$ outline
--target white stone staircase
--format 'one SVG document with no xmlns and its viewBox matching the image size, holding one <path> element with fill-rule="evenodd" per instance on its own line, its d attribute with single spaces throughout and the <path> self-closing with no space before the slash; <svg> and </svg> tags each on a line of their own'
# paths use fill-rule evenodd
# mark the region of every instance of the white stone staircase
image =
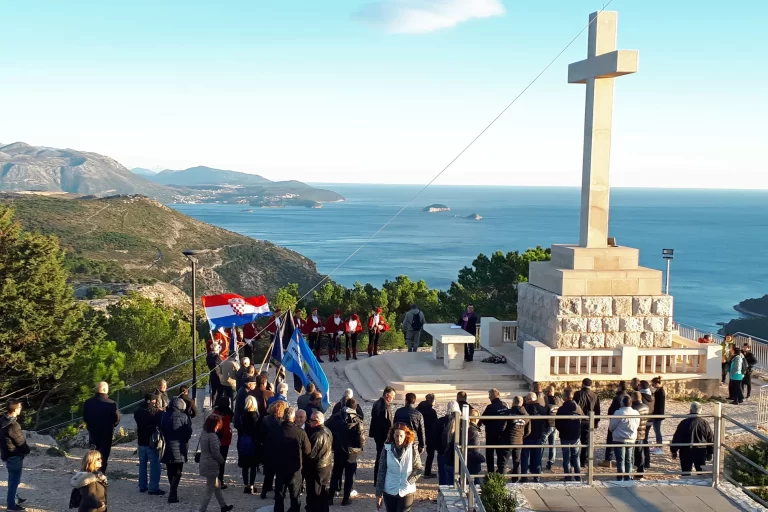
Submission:
<svg viewBox="0 0 768 512">
<path fill-rule="evenodd" d="M 528 392 L 528 385 L 513 366 L 506 364 L 483 363 L 478 360 L 465 364 L 465 368 L 460 370 L 449 370 L 444 367 L 442 361 L 434 360 L 430 352 L 409 353 L 405 352 L 394 352 L 372 357 L 362 356 L 360 360 L 345 367 L 345 373 L 355 390 L 357 395 L 366 400 L 372 401 L 378 399 L 386 386 L 391 386 L 396 390 L 396 400 L 403 400 L 407 392 L 416 393 L 420 400 L 427 393 L 434 393 L 437 400 L 444 401 L 456 398 L 457 391 L 467 391 L 469 401 L 484 402 L 488 400 L 488 389 L 498 388 L 503 398 L 508 398 Z"/>
</svg>

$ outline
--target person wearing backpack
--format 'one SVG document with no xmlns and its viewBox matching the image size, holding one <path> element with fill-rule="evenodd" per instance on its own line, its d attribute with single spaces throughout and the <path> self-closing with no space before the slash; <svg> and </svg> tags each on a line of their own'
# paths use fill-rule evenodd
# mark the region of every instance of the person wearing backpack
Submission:
<svg viewBox="0 0 768 512">
<path fill-rule="evenodd" d="M 417 352 L 419 347 L 419 342 L 422 329 L 425 322 L 425 318 L 423 312 L 421 312 L 416 304 L 413 304 L 410 310 L 406 314 L 402 325 L 409 352 Z"/>
<path fill-rule="evenodd" d="M 164 447 L 164 441 L 160 432 L 160 422 L 163 412 L 158 406 L 158 396 L 154 394 L 145 394 L 145 400 L 134 413 L 134 418 L 137 428 L 137 440 L 139 460 L 139 471 L 138 484 L 140 493 L 147 492 L 151 495 L 164 495 L 165 491 L 161 490 L 159 486 L 161 471 L 160 458 L 163 454 L 159 451 Z M 149 464 L 149 478 L 146 470 Z"/>
</svg>

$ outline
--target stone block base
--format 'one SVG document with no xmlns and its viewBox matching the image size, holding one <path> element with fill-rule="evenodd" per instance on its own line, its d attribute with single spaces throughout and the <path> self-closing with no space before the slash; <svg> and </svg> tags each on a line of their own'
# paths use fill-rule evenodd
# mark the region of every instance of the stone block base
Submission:
<svg viewBox="0 0 768 512">
<path fill-rule="evenodd" d="M 552 348 L 580 348 L 584 349 L 609 348 L 624 345 L 643 347 L 671 347 L 673 326 L 673 297 L 666 295 L 616 295 L 594 296 L 587 295 L 563 296 L 527 283 L 518 285 L 518 339 L 524 341 L 539 341 Z"/>
</svg>

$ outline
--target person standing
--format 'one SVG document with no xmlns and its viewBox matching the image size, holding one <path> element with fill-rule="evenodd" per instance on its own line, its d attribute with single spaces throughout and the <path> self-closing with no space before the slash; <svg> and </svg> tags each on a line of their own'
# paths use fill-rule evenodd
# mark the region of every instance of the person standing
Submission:
<svg viewBox="0 0 768 512">
<path fill-rule="evenodd" d="M 402 325 L 403 332 L 405 333 L 405 338 L 409 352 L 416 352 L 418 351 L 421 332 L 423 327 L 426 322 L 423 312 L 419 310 L 417 305 L 413 304 L 410 310 L 405 315 Z"/>
<path fill-rule="evenodd" d="M 676 459 L 679 451 L 681 468 L 684 476 L 689 476 L 693 466 L 698 473 L 707 461 L 712 460 L 714 445 L 704 446 L 675 446 L 679 444 L 692 443 L 715 443 L 714 433 L 708 422 L 700 417 L 687 418 L 680 422 L 673 436 L 672 443 L 670 447 L 672 459 Z M 690 415 L 700 415 L 702 406 L 699 402 L 692 402 L 690 409 Z"/>
<path fill-rule="evenodd" d="M 548 461 L 546 466 L 547 470 L 551 470 L 555 459 L 556 452 L 554 445 L 556 444 L 557 430 L 555 426 L 555 418 L 559 408 L 563 403 L 562 399 L 555 395 L 555 387 L 551 385 L 546 388 L 545 401 L 545 408 L 550 419 L 548 424 L 548 428 L 545 432 L 542 438 L 542 445 L 548 448 Z"/>
<path fill-rule="evenodd" d="M 30 453 L 30 449 L 26 442 L 17 419 L 21 413 L 22 403 L 17 400 L 8 400 L 6 413 L 0 417 L 0 458 L 5 464 L 8 472 L 7 495 L 7 511 L 21 511 L 26 509 L 17 503 L 17 491 L 21 480 L 24 457 Z"/>
<path fill-rule="evenodd" d="M 119 423 L 120 419 L 117 404 L 108 397 L 109 387 L 106 382 L 100 382 L 97 386 L 97 391 L 95 396 L 85 401 L 83 411 L 83 419 L 89 434 L 89 443 L 97 449 L 102 454 L 101 471 L 106 474 L 109 457 L 111 450 L 114 429 Z"/>
<path fill-rule="evenodd" d="M 580 474 L 581 470 L 579 453 L 580 447 L 581 419 L 567 419 L 568 416 L 582 416 L 584 413 L 580 406 L 573 399 L 574 394 L 572 389 L 566 388 L 563 392 L 563 403 L 558 409 L 556 416 L 556 426 L 560 439 L 560 444 L 572 446 L 571 448 L 566 446 L 562 448 L 563 462 L 563 472 L 566 476 L 564 481 L 581 481 Z M 577 475 L 575 477 L 569 476 L 573 474 Z"/>
<path fill-rule="evenodd" d="M 238 465 L 241 469 L 244 491 L 245 494 L 256 494 L 256 489 L 254 484 L 259 461 L 258 424 L 257 402 L 253 396 L 248 396 L 245 401 L 243 408 L 239 411 L 237 448 L 238 454 Z"/>
<path fill-rule="evenodd" d="M 539 475 L 542 471 L 542 440 L 546 431 L 548 430 L 548 420 L 531 420 L 529 434 L 524 438 L 523 444 L 533 446 L 523 450 L 522 459 L 522 474 L 528 474 Z M 532 392 L 527 395 L 526 400 L 525 409 L 530 417 L 548 416 L 546 408 L 539 403 L 539 398 L 535 392 Z M 533 482 L 540 483 L 540 476 L 533 476 Z M 527 477 L 523 477 L 521 482 L 527 482 Z"/>
<path fill-rule="evenodd" d="M 189 396 L 189 387 L 186 385 L 181 385 L 179 388 L 179 393 L 178 397 L 182 399 L 186 403 L 186 408 L 185 412 L 190 416 L 190 419 L 194 419 L 198 414 L 197 407 L 194 400 Z"/>
<path fill-rule="evenodd" d="M 223 362 L 223 358 L 220 354 L 220 346 L 218 342 L 211 343 L 210 349 L 206 357 L 206 363 L 209 369 L 209 380 L 210 402 L 215 403 L 220 391 L 222 380 L 222 376 L 220 366 Z"/>
<path fill-rule="evenodd" d="M 476 327 L 478 319 L 474 311 L 474 306 L 471 304 L 467 306 L 466 310 L 455 324 L 461 326 L 463 330 L 474 336 L 476 335 Z M 465 344 L 465 361 L 473 361 L 475 347 L 474 343 Z"/>
<path fill-rule="evenodd" d="M 192 428 L 191 421 L 185 411 L 185 402 L 180 398 L 173 398 L 168 408 L 161 418 L 161 429 L 166 445 L 162 460 L 166 465 L 167 475 L 170 487 L 168 503 L 178 503 L 178 488 L 181 478 L 184 464 L 187 460 L 188 450 L 188 442 L 192 435 Z"/>
<path fill-rule="evenodd" d="M 236 391 L 238 392 L 244 386 L 245 381 L 248 377 L 251 370 L 251 361 L 249 357 L 243 357 L 241 360 L 241 364 L 240 368 L 237 372 L 236 377 Z"/>
<path fill-rule="evenodd" d="M 426 446 L 427 456 L 425 464 L 425 468 L 424 479 L 435 478 L 432 469 L 436 448 L 434 441 L 433 429 L 434 429 L 438 419 L 437 413 L 434 408 L 435 395 L 430 393 L 425 396 L 425 400 L 419 403 L 417 409 L 422 415 L 424 419 L 425 432 L 426 436 Z"/>
<path fill-rule="evenodd" d="M 218 477 L 221 489 L 227 489 L 227 486 L 224 482 L 224 477 L 225 465 L 232 439 L 232 434 L 231 425 L 234 414 L 229 405 L 230 401 L 224 397 L 220 397 L 218 402 L 213 410 L 213 414 L 218 415 L 221 419 L 221 424 L 216 431 L 219 441 L 220 450 L 223 461 L 220 466 Z"/>
<path fill-rule="evenodd" d="M 384 318 L 382 307 L 377 307 L 371 315 L 369 316 L 367 325 L 369 338 L 368 343 L 368 353 L 369 357 L 378 355 L 378 347 L 381 333 L 390 330 L 389 326 Z"/>
<path fill-rule="evenodd" d="M 307 320 L 302 330 L 303 333 L 307 336 L 309 348 L 312 350 L 316 358 L 319 363 L 325 363 L 321 358 L 321 348 L 320 344 L 321 334 L 326 330 L 323 324 L 322 318 L 318 315 L 318 308 L 312 308 L 310 317 Z M 329 361 L 330 359 L 330 351 L 329 353 Z"/>
<path fill-rule="evenodd" d="M 407 426 L 400 424 L 395 424 L 388 435 L 387 442 L 379 455 L 378 472 L 376 488 L 377 507 L 381 508 L 383 503 L 387 512 L 410 512 L 412 507 L 416 490 L 416 483 L 422 472 L 422 466 L 418 452 L 414 443 L 415 435 Z"/>
<path fill-rule="evenodd" d="M 287 395 L 289 387 L 286 382 L 282 382 L 277 385 L 277 394 L 271 397 L 267 401 L 267 408 L 276 401 L 280 400 L 284 401 L 288 403 Z"/>
<path fill-rule="evenodd" d="M 504 475 L 509 453 L 509 448 L 486 448 L 486 463 L 488 473 L 497 472 Z M 487 445 L 499 445 L 506 444 L 504 436 L 504 431 L 506 427 L 506 420 L 483 420 L 481 416 L 480 424 L 485 428 Z M 500 399 L 500 393 L 496 388 L 489 390 L 489 397 L 490 403 L 483 412 L 482 416 L 497 416 L 502 414 L 502 412 L 508 409 L 507 404 Z M 494 465 L 494 454 L 496 458 L 497 465 Z"/>
<path fill-rule="evenodd" d="M 237 374 L 240 369 L 239 365 L 235 359 L 234 354 L 226 359 L 220 364 L 221 379 L 220 396 L 225 397 L 229 400 L 231 409 L 237 389 Z"/>
<path fill-rule="evenodd" d="M 316 387 L 314 383 L 310 382 L 305 388 L 305 392 L 297 398 L 297 409 L 305 410 L 308 405 L 312 394 L 316 391 Z"/>
<path fill-rule="evenodd" d="M 324 416 L 320 411 L 315 411 L 309 421 L 309 425 L 306 431 L 311 447 L 309 455 L 304 459 L 303 474 L 306 485 L 307 496 L 306 501 L 306 512 L 327 512 L 329 508 L 329 486 L 331 478 L 333 455 L 333 437 L 330 431 L 324 424 Z"/>
<path fill-rule="evenodd" d="M 426 432 L 423 417 L 416 407 L 416 395 L 413 393 L 407 393 L 405 399 L 405 405 L 396 410 L 393 419 L 393 423 L 401 423 L 407 426 L 416 434 L 418 445 L 418 451 L 421 455 L 426 449 Z"/>
<path fill-rule="evenodd" d="M 323 402 L 321 393 L 317 391 L 314 391 L 310 398 L 310 401 L 307 406 L 304 410 L 306 412 L 307 418 L 311 418 L 314 411 L 319 411 L 324 414 Z"/>
<path fill-rule="evenodd" d="M 258 409 L 260 417 L 266 416 L 268 408 L 267 401 L 274 395 L 273 391 L 267 389 L 267 376 L 262 374 L 256 377 L 256 388 L 253 394 L 257 401 Z"/>
<path fill-rule="evenodd" d="M 635 442 L 638 438 L 638 430 L 640 423 L 639 412 L 631 407 L 631 399 L 623 396 L 621 406 L 614 414 L 619 418 L 611 418 L 609 422 L 609 429 L 612 433 L 614 444 L 622 445 L 614 448 L 615 455 L 617 463 L 617 472 L 626 474 L 617 476 L 617 480 L 622 481 L 631 481 L 631 476 L 635 446 Z"/>
<path fill-rule="evenodd" d="M 328 349 L 329 353 L 329 361 L 338 362 L 338 353 L 340 350 L 340 344 L 342 336 L 345 331 L 345 323 L 340 309 L 336 309 L 333 316 L 329 317 L 325 326 L 325 332 L 327 333 L 329 340 L 329 345 Z"/>
<path fill-rule="evenodd" d="M 245 380 L 242 387 L 238 391 L 235 400 L 235 407 L 234 414 L 235 412 L 234 426 L 237 430 L 240 426 L 239 423 L 242 417 L 241 414 L 244 409 L 246 401 L 249 396 L 254 398 L 257 404 L 257 411 L 258 409 L 258 402 L 256 399 L 256 393 L 257 377 L 253 376 L 249 376 Z"/>
<path fill-rule="evenodd" d="M 334 458 L 331 482 L 331 489 L 328 504 L 332 504 L 335 493 L 342 490 L 342 474 L 344 478 L 342 506 L 351 505 L 351 495 L 354 484 L 358 458 L 365 446 L 364 428 L 362 418 L 356 412 L 359 407 L 355 399 L 349 398 L 343 409 L 331 417 L 332 426 Z"/>
<path fill-rule="evenodd" d="M 277 469 L 277 461 L 281 457 L 280 446 L 282 434 L 282 419 L 287 406 L 286 402 L 278 401 L 273 404 L 269 409 L 269 415 L 264 418 L 261 424 L 261 429 L 260 440 L 263 447 L 264 480 L 260 496 L 262 500 L 267 499 L 267 493 L 273 490 L 273 486 Z"/>
<path fill-rule="evenodd" d="M 80 496 L 80 503 L 78 508 L 78 512 L 106 512 L 107 508 L 107 477 L 99 470 L 102 466 L 102 454 L 96 450 L 89 450 L 83 457 L 81 461 L 81 469 L 70 479 L 70 483 L 74 489 L 79 490 Z M 10 508 L 7 510 L 24 510 L 24 508 Z"/>
<path fill-rule="evenodd" d="M 376 454 L 374 472 L 374 485 L 376 485 L 376 480 L 378 477 L 378 472 L 379 456 L 383 448 L 393 424 L 394 417 L 391 404 L 395 396 L 395 392 L 393 388 L 387 386 L 383 391 L 382 397 L 375 402 L 371 410 L 371 420 L 369 430 L 369 437 L 373 438 L 376 446 Z"/>
<path fill-rule="evenodd" d="M 530 420 L 527 418 L 528 414 L 524 407 L 524 400 L 522 396 L 515 396 L 509 409 L 502 411 L 502 415 L 513 416 L 517 418 L 507 420 L 503 434 L 504 444 L 515 445 L 523 445 L 525 437 L 529 436 L 531 429 Z M 521 474 L 521 469 L 522 455 L 523 447 L 511 448 L 512 468 L 512 474 Z M 511 483 L 516 483 L 520 481 L 520 476 L 511 477 Z"/>
<path fill-rule="evenodd" d="M 653 401 L 654 405 L 651 414 L 654 415 L 661 415 L 665 414 L 666 402 L 666 395 L 661 376 L 657 376 L 651 380 L 653 396 Z M 658 418 L 648 421 L 655 431 L 655 443 L 661 445 L 663 441 L 662 426 L 663 418 Z M 652 449 L 651 453 L 655 455 L 662 455 L 663 452 L 660 445 Z"/>
<path fill-rule="evenodd" d="M 745 375 L 747 366 L 746 361 L 743 355 L 741 355 L 741 349 L 732 343 L 731 348 L 731 353 L 732 355 L 729 364 L 729 389 L 730 397 L 733 401 L 732 404 L 737 405 L 741 404 L 743 402 L 744 398 L 742 390 L 742 381 Z"/>
<path fill-rule="evenodd" d="M 225 463 L 225 458 L 221 452 L 219 438 L 217 433 L 222 427 L 222 421 L 221 417 L 215 414 L 211 414 L 206 419 L 203 425 L 203 431 L 200 437 L 200 453 L 199 474 L 206 478 L 206 485 L 202 501 L 199 508 L 199 512 L 205 512 L 212 496 L 215 496 L 222 512 L 226 512 L 232 510 L 233 506 L 227 504 L 221 491 L 221 483 L 219 479 L 219 468 Z"/>
<path fill-rule="evenodd" d="M 159 484 L 161 471 L 160 460 L 160 455 L 154 446 L 150 446 L 150 438 L 160 427 L 160 422 L 163 412 L 157 406 L 157 395 L 147 394 L 143 403 L 134 413 L 134 418 L 137 428 L 137 441 L 139 460 L 139 472 L 138 483 L 140 492 L 147 492 L 151 495 L 164 495 L 165 491 L 160 490 Z M 147 469 L 149 464 L 149 480 Z"/>
<path fill-rule="evenodd" d="M 732 356 L 731 347 L 734 345 L 732 335 L 725 335 L 721 343 L 722 353 L 722 378 L 721 383 L 725 385 L 726 376 L 728 375 L 730 366 L 730 357 Z M 733 398 L 732 394 L 729 399 Z"/>
<path fill-rule="evenodd" d="M 294 424 L 295 416 L 295 408 L 289 407 L 285 409 L 281 429 L 281 436 L 277 448 L 278 457 L 276 464 L 275 505 L 274 512 L 284 512 L 284 502 L 285 494 L 288 493 L 290 500 L 289 512 L 299 512 L 300 506 L 300 495 L 302 487 L 302 470 L 303 458 L 309 455 L 311 451 L 311 446 L 305 431 L 300 429 Z"/>
<path fill-rule="evenodd" d="M 438 481 L 439 485 L 453 485 L 454 481 L 454 436 L 456 427 L 455 414 L 460 412 L 459 406 L 456 401 L 448 401 L 446 409 L 446 416 L 439 418 L 434 430 L 435 443 L 437 454 L 438 476 Z"/>
<path fill-rule="evenodd" d="M 640 418 L 640 422 L 638 426 L 634 452 L 634 463 L 637 469 L 638 475 L 634 478 L 639 479 L 643 478 L 642 474 L 646 468 L 650 467 L 649 453 L 646 446 L 648 435 L 648 416 L 651 410 L 648 404 L 642 400 L 642 394 L 639 392 L 633 392 L 631 396 L 631 407 L 638 412 Z"/>
<path fill-rule="evenodd" d="M 473 408 L 470 413 L 467 442 L 468 446 L 476 446 L 480 444 L 481 432 L 479 424 L 480 420 L 480 412 Z M 486 460 L 478 448 L 467 448 L 467 468 L 470 474 L 479 475 L 482 470 L 482 465 Z M 481 485 L 482 477 L 474 477 L 474 485 Z"/>
<path fill-rule="evenodd" d="M 608 409 L 607 415 L 613 415 L 621 406 L 623 397 L 629 396 L 626 389 L 628 384 L 624 381 L 618 383 L 616 389 L 616 393 Z M 599 467 L 605 467 L 610 468 L 612 458 L 615 452 L 613 447 L 606 447 L 605 449 L 604 460 L 599 463 Z M 612 431 L 609 429 L 607 433 L 606 442 L 607 445 L 613 445 Z"/>
<path fill-rule="evenodd" d="M 751 346 L 746 342 L 743 346 L 742 353 L 746 363 L 746 372 L 742 381 L 742 394 L 743 396 L 746 387 L 746 392 L 745 399 L 749 399 L 751 395 L 752 383 L 751 379 L 753 368 L 758 362 L 756 356 L 751 351 Z"/>
<path fill-rule="evenodd" d="M 591 389 L 592 381 L 589 377 L 582 380 L 582 388 L 574 394 L 573 399 L 580 407 L 586 416 L 591 412 L 598 416 L 600 415 L 600 403 L 596 394 Z M 590 428 L 598 429 L 599 420 L 595 419 L 592 426 L 589 419 L 583 419 L 581 425 L 580 440 L 581 444 L 580 463 L 581 467 L 586 466 L 587 462 L 588 454 L 589 434 Z"/>
<path fill-rule="evenodd" d="M 345 346 L 346 360 L 350 360 L 350 349 L 352 354 L 352 359 L 357 360 L 358 342 L 359 335 L 363 330 L 362 322 L 357 314 L 353 314 L 345 321 Z"/>
</svg>

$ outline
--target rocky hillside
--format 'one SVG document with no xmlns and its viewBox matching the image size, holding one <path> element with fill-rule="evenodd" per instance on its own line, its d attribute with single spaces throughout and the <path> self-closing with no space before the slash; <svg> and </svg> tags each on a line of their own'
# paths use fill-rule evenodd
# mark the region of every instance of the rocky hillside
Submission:
<svg viewBox="0 0 768 512">
<path fill-rule="evenodd" d="M 0 193 L 0 203 L 14 207 L 16 218 L 28 229 L 58 236 L 64 248 L 75 279 L 92 283 L 96 279 L 104 281 L 142 281 L 155 280 L 175 285 L 187 290 L 191 288 L 190 263 L 180 252 L 186 249 L 209 249 L 209 253 L 199 256 L 198 288 L 203 292 L 210 293 L 228 291 L 245 295 L 264 294 L 271 295 L 280 287 L 296 281 L 304 291 L 321 279 L 314 262 L 297 253 L 266 241 L 256 240 L 193 219 L 144 196 L 117 196 L 101 198 L 67 197 L 32 194 Z"/>
<path fill-rule="evenodd" d="M 71 149 L 60 149 L 32 146 L 22 142 L 0 146 L 0 191 L 29 191 L 64 192 L 87 195 L 105 196 L 119 194 L 141 194 L 161 200 L 169 200 L 176 192 L 172 189 L 151 181 L 130 171 L 113 159 L 99 154 Z"/>
</svg>

